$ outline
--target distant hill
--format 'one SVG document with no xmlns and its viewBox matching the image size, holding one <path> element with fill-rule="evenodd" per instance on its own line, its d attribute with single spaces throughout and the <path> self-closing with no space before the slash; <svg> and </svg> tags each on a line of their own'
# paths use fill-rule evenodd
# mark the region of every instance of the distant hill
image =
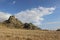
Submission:
<svg viewBox="0 0 60 40">
<path fill-rule="evenodd" d="M 55 30 L 58 31 L 60 31 L 60 29 Z"/>
<path fill-rule="evenodd" d="M 1 24 L 7 27 L 8 28 L 13 28 L 24 29 L 31 29 L 29 30 L 41 29 L 39 28 L 33 24 L 31 23 L 23 23 L 16 18 L 14 17 L 16 16 L 10 16 L 9 19 L 4 21 L 5 22 L 0 23 Z"/>
</svg>

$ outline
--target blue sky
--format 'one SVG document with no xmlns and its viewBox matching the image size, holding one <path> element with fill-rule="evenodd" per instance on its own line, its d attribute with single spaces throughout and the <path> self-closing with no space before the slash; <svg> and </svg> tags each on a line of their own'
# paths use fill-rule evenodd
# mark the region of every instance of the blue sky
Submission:
<svg viewBox="0 0 60 40">
<path fill-rule="evenodd" d="M 1 13 L 0 13 L 1 15 L 6 14 L 7 17 L 7 14 L 9 15 L 9 14 L 17 15 L 18 17 L 17 18 L 20 19 L 20 17 L 22 17 L 21 20 L 23 20 L 24 23 L 26 20 L 25 20 L 26 18 L 25 18 L 25 15 L 21 16 L 23 13 L 26 13 L 28 15 L 28 12 L 30 12 L 31 13 L 31 11 L 35 10 L 34 13 L 36 10 L 38 10 L 39 7 L 41 9 L 41 6 L 43 9 L 49 8 L 49 9 L 47 9 L 48 13 L 50 13 L 50 11 L 54 11 L 51 14 L 47 15 L 44 14 L 43 16 L 39 15 L 41 17 L 37 19 L 41 19 L 41 20 L 38 21 L 39 24 L 39 21 L 40 21 L 40 24 L 39 27 L 41 27 L 42 29 L 46 29 L 47 28 L 47 29 L 51 29 L 52 30 L 54 29 L 55 30 L 55 29 L 59 29 L 60 28 L 60 18 L 59 17 L 60 17 L 60 5 L 59 5 L 60 4 L 60 0 L 0 0 L 0 11 Z M 32 20 L 28 20 L 30 18 L 30 16 L 28 16 L 27 20 L 30 22 L 32 22 L 33 23 L 34 22 L 34 24 L 36 24 L 36 22 L 32 21 L 34 19 L 31 17 Z M 2 16 L 0 16 L 0 21 Z M 23 17 L 24 16 L 25 19 L 22 19 Z M 52 10 L 48 11 L 50 9 Z M 39 14 L 42 14 L 43 12 Z M 42 19 L 43 21 L 41 21 Z M 35 9 L 36 8 L 36 10 Z M 37 12 L 36 12 L 38 14 Z M 18 14 L 20 14 L 18 15 Z M 28 11 L 27 11 L 28 10 Z M 46 12 L 47 13 L 47 12 Z M 31 15 L 31 14 L 30 14 Z M 35 17 L 35 16 L 34 17 Z"/>
<path fill-rule="evenodd" d="M 3 11 L 11 13 L 16 13 L 22 10 L 30 9 L 33 8 L 40 6 L 47 7 L 55 7 L 57 5 L 59 1 L 51 0 L 0 0 L 0 10 Z M 13 1 L 17 2 L 14 4 Z"/>
</svg>

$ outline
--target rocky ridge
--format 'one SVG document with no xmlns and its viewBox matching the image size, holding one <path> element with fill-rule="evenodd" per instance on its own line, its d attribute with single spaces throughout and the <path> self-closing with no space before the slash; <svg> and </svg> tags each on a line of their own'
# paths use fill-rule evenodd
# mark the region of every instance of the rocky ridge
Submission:
<svg viewBox="0 0 60 40">
<path fill-rule="evenodd" d="M 14 17 L 16 16 L 10 16 L 9 19 L 4 21 L 3 24 L 7 26 L 6 27 L 11 28 L 15 28 L 26 29 L 30 29 L 32 30 L 37 29 L 41 29 L 39 28 L 33 24 L 31 23 L 23 23 L 16 18 Z"/>
</svg>

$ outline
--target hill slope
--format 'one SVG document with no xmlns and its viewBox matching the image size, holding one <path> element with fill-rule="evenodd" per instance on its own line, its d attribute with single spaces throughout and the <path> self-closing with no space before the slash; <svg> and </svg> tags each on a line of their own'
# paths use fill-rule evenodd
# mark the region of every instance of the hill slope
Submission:
<svg viewBox="0 0 60 40">
<path fill-rule="evenodd" d="M 20 21 L 15 18 L 14 16 L 10 16 L 9 19 L 1 23 L 0 24 L 0 40 L 60 40 L 60 31 L 52 31 L 42 30 L 36 26 L 31 23 L 24 23 L 24 24 Z M 36 29 L 40 29 L 41 30 L 36 30 Z M 26 30 L 27 29 L 29 30 Z"/>
<path fill-rule="evenodd" d="M 28 30 L 16 29 L 0 29 L 0 40 L 60 40 L 60 32 L 58 31 L 46 31 L 34 30 Z"/>
</svg>

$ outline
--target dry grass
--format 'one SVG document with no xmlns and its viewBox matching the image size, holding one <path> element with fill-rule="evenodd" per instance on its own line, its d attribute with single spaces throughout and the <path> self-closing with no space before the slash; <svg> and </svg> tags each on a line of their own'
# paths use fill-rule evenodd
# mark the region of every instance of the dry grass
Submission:
<svg viewBox="0 0 60 40">
<path fill-rule="evenodd" d="M 60 40 L 60 32 L 58 31 L 47 31 L 35 30 L 29 30 L 17 29 L 0 29 L 0 40 Z"/>
</svg>

